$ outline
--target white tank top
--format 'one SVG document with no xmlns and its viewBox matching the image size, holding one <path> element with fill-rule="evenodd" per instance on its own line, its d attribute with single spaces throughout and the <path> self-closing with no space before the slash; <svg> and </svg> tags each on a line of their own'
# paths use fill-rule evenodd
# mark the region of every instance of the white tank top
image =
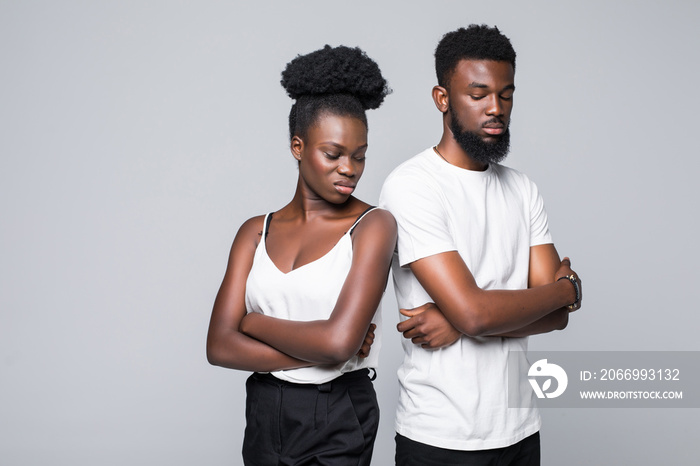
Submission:
<svg viewBox="0 0 700 466">
<path fill-rule="evenodd" d="M 271 214 L 266 215 L 261 239 L 255 252 L 253 264 L 247 280 L 245 301 L 248 312 L 256 312 L 273 317 L 298 321 L 324 320 L 329 318 L 336 304 L 341 290 L 351 266 L 353 256 L 352 233 L 355 227 L 364 216 L 375 207 L 372 207 L 359 216 L 357 220 L 328 253 L 316 260 L 286 273 L 281 272 L 270 258 L 266 249 L 266 240 Z M 271 372 L 275 377 L 291 382 L 320 384 L 333 380 L 344 373 L 366 368 L 376 368 L 381 344 L 381 315 L 376 309 L 372 322 L 376 324 L 375 337 L 369 356 L 365 358 L 352 357 L 349 361 L 336 365 L 318 366 Z"/>
</svg>

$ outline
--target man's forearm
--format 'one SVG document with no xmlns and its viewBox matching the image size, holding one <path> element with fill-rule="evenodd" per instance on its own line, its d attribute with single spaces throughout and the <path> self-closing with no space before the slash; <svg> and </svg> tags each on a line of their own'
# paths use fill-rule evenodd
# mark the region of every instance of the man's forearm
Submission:
<svg viewBox="0 0 700 466">
<path fill-rule="evenodd" d="M 519 329 L 500 334 L 488 335 L 489 336 L 509 337 L 513 338 L 524 337 L 538 334 L 547 333 L 554 330 L 563 330 L 568 325 L 569 311 L 567 308 L 561 308 L 543 317 L 538 320 Z"/>
</svg>

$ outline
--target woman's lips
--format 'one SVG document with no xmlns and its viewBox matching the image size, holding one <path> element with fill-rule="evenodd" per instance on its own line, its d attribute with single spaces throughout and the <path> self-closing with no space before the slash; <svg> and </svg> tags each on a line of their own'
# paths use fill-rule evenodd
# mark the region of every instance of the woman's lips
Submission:
<svg viewBox="0 0 700 466">
<path fill-rule="evenodd" d="M 355 189 L 355 185 L 339 184 L 335 184 L 335 189 L 340 193 L 346 195 L 352 194 L 352 193 Z"/>
</svg>

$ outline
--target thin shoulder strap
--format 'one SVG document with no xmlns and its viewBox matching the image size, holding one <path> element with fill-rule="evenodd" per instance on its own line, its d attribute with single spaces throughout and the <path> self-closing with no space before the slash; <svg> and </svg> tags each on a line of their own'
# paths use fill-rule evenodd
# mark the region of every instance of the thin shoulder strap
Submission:
<svg viewBox="0 0 700 466">
<path fill-rule="evenodd" d="M 266 215 L 264 222 L 264 228 L 262 234 L 263 238 L 266 238 L 268 233 L 270 222 L 273 215 L 273 212 L 271 212 Z"/>
<path fill-rule="evenodd" d="M 360 214 L 354 223 L 348 231 L 349 234 L 352 235 L 353 231 L 358 224 L 365 215 L 376 208 L 376 206 L 370 206 L 370 207 Z"/>
</svg>

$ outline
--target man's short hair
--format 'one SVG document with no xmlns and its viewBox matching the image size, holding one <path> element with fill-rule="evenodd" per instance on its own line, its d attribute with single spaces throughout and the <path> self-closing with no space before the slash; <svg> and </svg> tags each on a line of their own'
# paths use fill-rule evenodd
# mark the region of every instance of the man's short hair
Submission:
<svg viewBox="0 0 700 466">
<path fill-rule="evenodd" d="M 509 39 L 499 31 L 497 27 L 490 27 L 483 25 L 470 24 L 467 28 L 460 28 L 444 35 L 438 44 L 435 53 L 435 62 L 438 84 L 443 87 L 448 88 L 450 79 L 460 60 L 466 59 L 504 61 L 509 62 L 515 68 L 516 53 Z"/>
</svg>

